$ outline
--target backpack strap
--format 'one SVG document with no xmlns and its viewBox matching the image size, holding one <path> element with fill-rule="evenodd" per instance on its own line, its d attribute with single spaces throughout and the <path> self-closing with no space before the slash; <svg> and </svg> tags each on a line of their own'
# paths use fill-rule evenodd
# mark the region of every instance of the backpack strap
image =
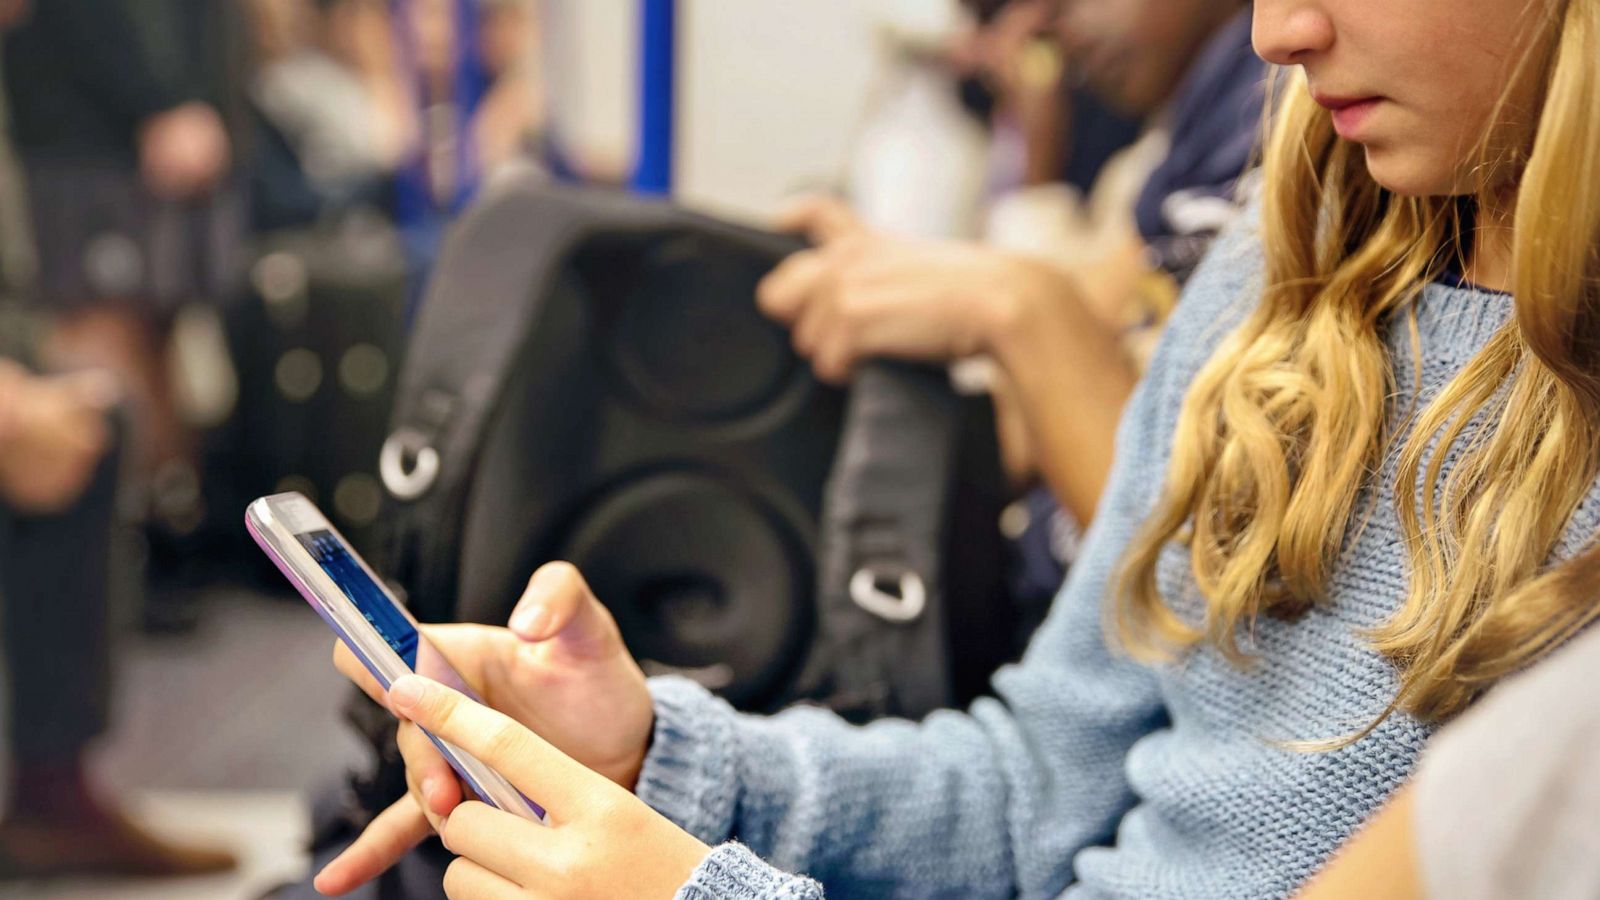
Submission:
<svg viewBox="0 0 1600 900">
<path fill-rule="evenodd" d="M 586 228 L 584 217 L 559 214 L 566 201 L 562 194 L 522 179 L 493 192 L 461 219 L 447 239 L 411 337 L 399 385 L 390 433 L 381 451 L 378 470 L 392 501 L 388 518 L 389 571 L 409 595 L 409 603 L 420 618 L 430 621 L 448 618 L 453 604 L 454 556 L 460 531 L 449 524 L 458 521 L 483 430 L 500 396 L 513 359 L 542 312 L 542 277 Z M 550 213 L 530 218 L 526 212 L 531 193 Z"/>
<path fill-rule="evenodd" d="M 399 384 L 391 427 L 378 466 L 390 500 L 385 523 L 390 572 L 415 613 L 425 621 L 455 620 L 463 516 L 486 435 L 520 355 L 544 317 L 547 297 L 565 259 L 594 234 L 646 236 L 690 232 L 756 249 L 776 260 L 796 248 L 793 239 L 726 223 L 667 204 L 615 192 L 555 185 L 529 174 L 497 183 L 452 227 L 413 330 Z"/>
<path fill-rule="evenodd" d="M 820 649 L 817 660 L 830 693 L 822 702 L 852 717 L 915 716 L 951 703 L 942 566 L 960 432 L 961 406 L 942 369 L 880 362 L 862 370 L 851 387 L 839 452 L 826 489 L 821 527 L 818 601 Z"/>
</svg>

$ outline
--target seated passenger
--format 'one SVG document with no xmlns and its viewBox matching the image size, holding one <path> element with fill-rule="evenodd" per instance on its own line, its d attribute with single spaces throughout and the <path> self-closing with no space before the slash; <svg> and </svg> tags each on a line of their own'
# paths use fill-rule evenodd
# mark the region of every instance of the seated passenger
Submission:
<svg viewBox="0 0 1600 900">
<path fill-rule="evenodd" d="M 605 610 L 568 565 L 538 571 L 509 629 L 444 627 L 429 633 L 500 713 L 412 675 L 384 695 L 344 653 L 339 663 L 399 715 L 411 790 L 319 877 L 327 892 L 351 890 L 436 827 L 457 856 L 444 885 L 454 898 L 642 896 L 714 898 L 887 896 L 1280 897 L 1295 891 L 1408 776 L 1429 736 L 1499 676 L 1528 664 L 1594 618 L 1593 602 L 1527 605 L 1523 588 L 1591 542 L 1600 524 L 1600 320 L 1595 319 L 1600 135 L 1589 109 L 1600 74 L 1600 10 L 1592 0 L 1255 1 L 1254 43 L 1266 59 L 1291 67 L 1266 158 L 1262 206 L 1222 240 L 1192 280 L 1121 423 L 1116 462 L 1081 557 L 1023 662 L 995 676 L 996 695 L 960 712 L 854 727 L 816 708 L 745 716 L 683 679 L 645 680 Z M 553 812 L 549 829 L 469 801 L 419 726 L 475 754 Z"/>
<path fill-rule="evenodd" d="M 792 328 L 795 346 L 825 381 L 844 381 L 865 358 L 892 357 L 943 362 L 984 355 L 998 363 L 995 393 L 1003 454 L 1013 475 L 1027 481 L 1035 466 L 1076 521 L 1089 522 L 1110 468 L 1115 425 L 1146 353 L 1142 331 L 1170 309 L 1178 288 L 1232 208 L 1236 180 L 1244 173 L 1258 137 L 1264 67 L 1249 49 L 1249 5 L 1237 0 L 1129 0 L 1064 3 L 1057 28 L 1068 61 L 1114 111 L 1150 121 L 1148 137 L 1106 165 L 1085 211 L 1059 210 L 1054 203 L 1019 199 L 1003 202 L 996 217 L 1012 223 L 994 237 L 1002 246 L 920 240 L 872 233 L 845 208 L 825 200 L 800 205 L 789 220 L 819 244 L 786 260 L 762 285 L 758 297 L 765 312 Z M 1058 588 L 1062 569 L 1057 568 L 1047 590 Z"/>
</svg>

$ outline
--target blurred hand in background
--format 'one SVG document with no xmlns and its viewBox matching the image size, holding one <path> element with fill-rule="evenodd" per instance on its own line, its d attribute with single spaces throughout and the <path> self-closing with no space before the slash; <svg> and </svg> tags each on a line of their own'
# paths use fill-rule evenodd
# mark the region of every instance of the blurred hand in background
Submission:
<svg viewBox="0 0 1600 900">
<path fill-rule="evenodd" d="M 995 401 L 1001 451 L 1009 476 L 1020 483 L 1039 471 L 1081 523 L 1091 519 L 1109 469 L 1116 423 L 1136 376 L 1124 357 L 1117 324 L 1094 307 L 1077 274 L 1047 259 L 972 242 L 909 238 L 873 232 L 837 200 L 809 199 L 798 204 L 779 224 L 810 236 L 815 247 L 792 254 L 758 285 L 757 301 L 764 314 L 789 327 L 794 347 L 825 383 L 844 384 L 863 363 L 877 357 L 945 364 L 977 356 L 991 357 L 998 370 L 990 385 Z"/>
<path fill-rule="evenodd" d="M 1030 57 L 1030 48 L 1051 38 L 1060 7 L 1058 0 L 1016 0 L 1005 5 L 988 24 L 974 30 L 968 40 L 966 55 L 1003 101 L 1024 103 L 1043 93 L 1054 94 L 1055 79 L 1041 79 L 1034 68 L 1039 61 Z M 1058 70 L 1049 74 L 1060 76 Z"/>
<path fill-rule="evenodd" d="M 202 196 L 214 187 L 229 167 L 232 153 L 227 131 L 219 113 L 206 102 L 192 101 L 146 119 L 139 130 L 138 143 L 141 174 L 150 190 L 162 198 L 177 201 Z"/>
<path fill-rule="evenodd" d="M 8 361 L 0 375 L 0 492 L 8 506 L 29 514 L 59 513 L 74 504 L 87 486 L 112 437 L 105 417 L 119 395 L 113 378 L 102 372 L 85 372 L 53 377 L 35 377 Z"/>
<path fill-rule="evenodd" d="M 862 233 L 793 255 L 763 281 L 758 292 L 759 307 L 771 318 L 790 327 L 794 348 L 810 362 L 818 378 L 833 385 L 845 383 L 861 363 L 876 356 L 927 362 L 949 362 L 986 352 L 993 317 L 1002 313 L 1002 295 L 990 288 L 1007 278 L 1008 256 L 971 243 L 904 238 Z"/>
</svg>

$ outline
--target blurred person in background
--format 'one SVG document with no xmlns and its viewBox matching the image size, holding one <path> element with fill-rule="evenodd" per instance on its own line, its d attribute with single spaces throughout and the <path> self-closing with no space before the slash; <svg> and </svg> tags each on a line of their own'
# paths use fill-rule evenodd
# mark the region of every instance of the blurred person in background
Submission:
<svg viewBox="0 0 1600 900">
<path fill-rule="evenodd" d="M 408 239 L 418 273 L 425 272 L 444 224 L 469 203 L 485 179 L 505 164 L 522 158 L 541 125 L 543 100 L 535 76 L 538 26 L 530 0 L 250 0 L 258 62 L 251 80 L 250 99 L 264 123 L 261 159 L 254 160 L 258 183 L 268 195 L 254 199 L 259 228 L 305 225 L 328 211 L 377 200 L 390 206 Z"/>
<path fill-rule="evenodd" d="M 119 457 L 111 416 L 119 394 L 115 381 L 100 371 L 38 377 L 9 358 L 0 357 L 0 623 L 9 685 L 6 807 L 0 822 L 0 879 L 73 874 L 111 874 L 158 877 L 208 874 L 232 869 L 236 860 L 226 852 L 169 841 L 149 833 L 96 791 L 89 775 L 89 749 L 107 727 L 111 694 L 111 628 L 109 603 L 115 574 L 112 549 Z"/>
<path fill-rule="evenodd" d="M 1060 79 L 1077 79 L 1113 113 L 1145 121 L 1146 136 L 1102 165 L 1088 196 L 1057 184 L 1027 185 L 993 205 L 987 243 L 917 240 L 872 231 L 846 205 L 824 198 L 801 202 L 783 224 L 806 232 L 817 246 L 792 256 L 762 284 L 758 301 L 768 314 L 792 328 L 795 346 L 825 381 L 843 382 L 864 359 L 881 356 L 947 362 L 986 357 L 994 362 L 981 373 L 995 399 L 1002 455 L 1016 483 L 1025 486 L 1041 475 L 1045 485 L 1026 493 L 1005 527 L 1019 550 L 1013 592 L 1023 604 L 1047 603 L 1059 586 L 1076 545 L 1079 524 L 1091 519 L 1110 467 L 1115 426 L 1163 318 L 1212 238 L 1237 210 L 1237 182 L 1247 169 L 1260 127 L 1265 67 L 1250 49 L 1250 7 L 1242 0 L 1013 0 L 987 26 L 998 33 L 974 42 L 986 51 L 961 51 L 1015 94 L 1053 95 Z M 1041 100 L 1011 99 L 1013 108 L 1039 107 Z M 1048 169 L 1043 161 L 1027 163 L 1028 171 Z"/>
<path fill-rule="evenodd" d="M 1117 114 L 1076 78 L 1067 76 L 1061 54 L 1050 34 L 1056 4 L 1037 0 L 964 0 L 973 24 L 948 47 L 948 61 L 969 78 L 962 86 L 963 101 L 990 124 L 993 134 L 990 168 L 991 189 L 1000 194 L 1031 186 L 1062 185 L 1087 195 L 1107 161 L 1138 138 L 1142 127 L 1139 117 Z"/>
<path fill-rule="evenodd" d="M 38 375 L 22 363 L 34 358 L 38 335 L 29 316 L 0 315 L 0 632 L 8 683 L 4 807 L 0 820 L 0 879 L 86 873 L 161 876 L 213 873 L 234 867 L 231 854 L 170 842 L 150 834 L 92 786 L 89 768 L 90 748 L 107 727 L 111 697 L 111 601 L 123 561 L 113 550 L 122 447 L 116 409 L 124 392 L 109 372 L 93 369 L 62 375 Z M 0 1 L 0 33 L 26 19 L 33 12 L 28 0 Z M 0 272 L 0 301 L 8 304 L 25 277 L 11 267 Z M 20 239 L 9 216 L 4 223 L 8 245 Z M 20 270 L 18 255 L 7 252 L 4 261 Z M 9 183 L 14 174 L 8 158 L 2 177 Z M 171 176 L 185 167 L 158 166 Z"/>
<path fill-rule="evenodd" d="M 251 11 L 257 62 L 250 79 L 249 99 L 258 118 L 251 172 L 252 227 L 257 231 L 304 226 L 352 207 L 382 205 L 384 192 L 411 140 L 414 122 L 398 77 L 390 17 L 384 0 L 251 0 Z"/>
<path fill-rule="evenodd" d="M 983 234 L 984 207 L 995 195 L 1038 184 L 1058 184 L 1086 193 L 1107 159 L 1139 136 L 1139 121 L 1113 113 L 1088 90 L 1061 75 L 1059 52 L 1044 39 L 1052 8 L 1046 4 L 1008 0 L 947 0 L 933 3 L 891 5 L 874 19 L 881 67 L 869 95 L 866 117 L 853 137 L 845 190 L 856 213 L 874 228 L 908 236 L 975 239 Z"/>
<path fill-rule="evenodd" d="M 543 122 L 543 100 L 536 77 L 539 22 L 528 0 L 390 0 L 395 68 L 401 105 L 397 113 L 402 148 L 396 179 L 394 211 L 411 267 L 412 314 L 448 222 L 470 202 L 486 179 L 504 164 L 531 158 L 528 151 Z"/>
<path fill-rule="evenodd" d="M 37 294 L 55 322 L 43 354 L 49 366 L 67 369 L 103 368 L 115 373 L 126 389 L 133 417 L 130 453 L 157 537 L 193 531 L 202 517 L 194 436 L 182 413 L 169 352 L 174 323 L 185 304 L 213 302 L 228 292 L 242 235 L 242 206 L 231 175 L 237 154 L 232 90 L 241 72 L 239 17 L 231 0 L 51 0 L 21 10 L 4 43 L 4 72 L 15 147 L 25 176 L 39 265 Z"/>
</svg>

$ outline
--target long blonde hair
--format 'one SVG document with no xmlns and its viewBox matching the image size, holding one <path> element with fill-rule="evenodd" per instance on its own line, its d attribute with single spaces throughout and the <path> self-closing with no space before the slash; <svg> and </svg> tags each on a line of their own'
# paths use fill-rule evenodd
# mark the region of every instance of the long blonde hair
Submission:
<svg viewBox="0 0 1600 900">
<path fill-rule="evenodd" d="M 1357 510 L 1358 495 L 1394 449 L 1384 422 L 1396 379 L 1381 334 L 1388 318 L 1405 315 L 1422 287 L 1464 254 L 1477 200 L 1470 198 L 1407 198 L 1382 189 L 1367 172 L 1362 147 L 1337 138 L 1328 115 L 1296 81 L 1279 101 L 1266 151 L 1262 223 L 1265 269 L 1263 302 L 1196 375 L 1179 415 L 1163 497 L 1127 553 L 1113 615 L 1120 642 L 1140 659 L 1163 659 L 1206 640 L 1239 664 L 1250 657 L 1238 638 L 1261 614 L 1291 618 L 1320 601 Z M 1411 410 L 1409 435 L 1398 449 L 1396 503 L 1410 570 L 1404 603 L 1368 637 L 1401 671 L 1396 707 L 1430 720 L 1454 715 L 1495 679 L 1528 663 L 1600 615 L 1600 599 L 1548 589 L 1560 573 L 1542 571 L 1576 506 L 1590 489 L 1600 461 L 1600 0 L 1549 0 L 1548 70 L 1539 73 L 1542 106 L 1531 145 L 1502 152 L 1494 163 L 1519 169 L 1512 257 L 1515 316 L 1424 409 Z M 1206 600 L 1203 622 L 1191 624 L 1164 603 L 1155 578 L 1158 556 L 1174 540 L 1188 545 L 1193 578 Z M 1490 169 L 1488 138 L 1478 151 Z"/>
</svg>

